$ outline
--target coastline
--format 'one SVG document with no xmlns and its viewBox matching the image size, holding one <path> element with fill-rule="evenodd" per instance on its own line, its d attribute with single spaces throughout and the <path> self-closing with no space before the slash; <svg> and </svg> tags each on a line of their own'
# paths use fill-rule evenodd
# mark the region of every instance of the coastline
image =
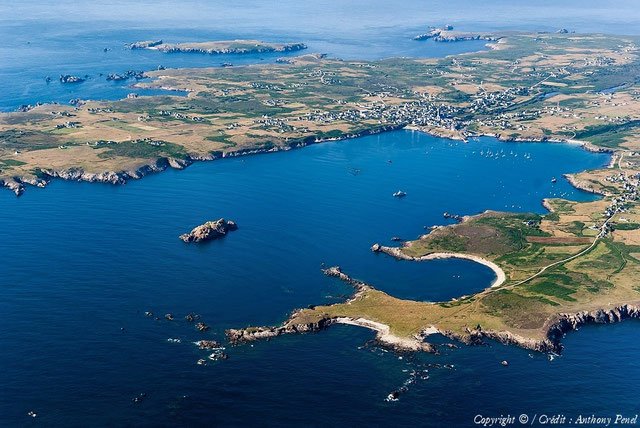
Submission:
<svg viewBox="0 0 640 428">
<path fill-rule="evenodd" d="M 376 340 L 378 344 L 398 352 L 415 352 L 420 351 L 438 354 L 438 347 L 423 340 L 431 335 L 438 334 L 466 345 L 475 346 L 485 344 L 485 340 L 492 340 L 505 345 L 514 345 L 524 349 L 545 353 L 561 353 L 564 347 L 561 341 L 566 334 L 588 324 L 607 324 L 621 322 L 628 319 L 640 319 L 640 302 L 613 305 L 610 309 L 598 308 L 570 313 L 559 313 L 549 318 L 540 331 L 540 338 L 528 337 L 506 330 L 483 329 L 479 326 L 472 329 L 467 327 L 463 334 L 440 328 L 434 325 L 427 325 L 416 335 L 404 337 L 391 333 L 389 325 L 361 317 L 332 316 L 324 315 L 313 322 L 301 323 L 296 321 L 304 309 L 295 310 L 287 320 L 279 327 L 251 327 L 243 329 L 228 329 L 225 333 L 231 344 L 237 345 L 258 340 L 267 340 L 285 334 L 293 334 L 317 332 L 324 330 L 335 324 L 351 325 L 366 328 L 376 332 Z M 354 286 L 355 292 L 346 304 L 363 297 L 365 292 L 376 290 L 373 286 L 351 278 L 337 266 L 324 270 L 325 275 L 335 277 Z M 428 305 L 435 304 L 424 302 Z"/>
<path fill-rule="evenodd" d="M 422 341 L 420 335 L 413 338 L 400 337 L 391 333 L 388 325 L 363 318 L 359 318 L 355 319 L 347 317 L 339 317 L 334 320 L 335 323 L 362 327 L 372 330 L 376 332 L 376 340 L 380 343 L 399 351 L 423 351 L 431 353 L 435 352 L 434 346 Z"/>
<path fill-rule="evenodd" d="M 265 148 L 245 149 L 206 156 L 198 155 L 189 155 L 183 159 L 161 157 L 142 164 L 133 169 L 117 171 L 87 172 L 80 167 L 61 170 L 42 169 L 39 177 L 33 179 L 15 176 L 10 180 L 0 179 L 0 186 L 12 191 L 16 196 L 20 196 L 25 192 L 27 184 L 37 187 L 44 188 L 52 179 L 57 178 L 69 181 L 80 181 L 106 183 L 118 185 L 124 184 L 128 181 L 140 179 L 152 173 L 158 173 L 170 168 L 183 169 L 197 161 L 211 161 L 226 158 L 293 150 L 311 145 L 334 141 L 341 141 L 393 131 L 402 130 L 421 132 L 434 137 L 462 141 L 466 141 L 464 137 L 458 134 L 451 135 L 431 129 L 409 125 L 389 125 L 367 129 L 354 133 L 348 133 L 338 137 L 318 138 L 307 141 L 299 141 L 287 146 L 276 146 Z M 517 142 L 530 143 L 547 142 L 577 145 L 590 152 L 615 154 L 619 151 L 593 145 L 592 143 L 575 140 L 542 138 L 536 139 L 505 138 L 499 134 L 486 133 L 470 135 L 470 137 L 489 137 L 505 142 Z M 576 184 L 572 180 L 572 175 L 564 175 L 576 188 L 594 193 L 599 193 Z"/>
<path fill-rule="evenodd" d="M 211 161 L 220 159 L 263 154 L 285 151 L 302 148 L 311 145 L 334 141 L 341 141 L 403 129 L 405 126 L 396 126 L 390 125 L 361 130 L 357 133 L 345 134 L 339 137 L 317 138 L 306 141 L 299 141 L 287 146 L 275 146 L 267 148 L 244 149 L 205 156 L 199 155 L 188 155 L 184 158 L 174 158 L 160 157 L 132 169 L 118 171 L 88 172 L 79 167 L 60 170 L 46 169 L 41 169 L 38 177 L 32 179 L 14 176 L 11 180 L 0 179 L 0 186 L 10 190 L 17 196 L 21 196 L 24 192 L 27 184 L 36 187 L 44 188 L 52 179 L 57 178 L 68 181 L 81 181 L 93 183 L 103 183 L 121 185 L 131 180 L 138 180 L 150 174 L 162 172 L 169 168 L 184 169 L 197 161 Z"/>
</svg>

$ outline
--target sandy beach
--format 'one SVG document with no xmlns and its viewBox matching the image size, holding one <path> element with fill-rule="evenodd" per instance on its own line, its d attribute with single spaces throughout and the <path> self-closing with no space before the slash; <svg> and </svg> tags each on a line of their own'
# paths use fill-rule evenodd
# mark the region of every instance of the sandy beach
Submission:
<svg viewBox="0 0 640 428">
<path fill-rule="evenodd" d="M 367 328 L 377 332 L 377 339 L 381 342 L 401 350 L 422 351 L 432 352 L 433 348 L 430 344 L 422 342 L 422 340 L 417 337 L 414 338 L 400 337 L 390 333 L 390 329 L 388 325 L 381 323 L 361 318 L 354 319 L 346 317 L 340 317 L 335 319 L 335 322 L 341 324 L 353 325 Z"/>
<path fill-rule="evenodd" d="M 422 261 L 440 259 L 454 258 L 471 260 L 489 267 L 496 274 L 496 278 L 491 284 L 490 288 L 500 287 L 506 280 L 506 276 L 503 270 L 496 264 L 479 256 L 462 253 L 453 253 L 445 252 L 433 253 L 420 257 L 414 257 L 404 254 L 398 247 L 387 247 L 376 244 L 372 247 L 373 251 L 383 252 L 399 259 L 415 261 Z"/>
</svg>

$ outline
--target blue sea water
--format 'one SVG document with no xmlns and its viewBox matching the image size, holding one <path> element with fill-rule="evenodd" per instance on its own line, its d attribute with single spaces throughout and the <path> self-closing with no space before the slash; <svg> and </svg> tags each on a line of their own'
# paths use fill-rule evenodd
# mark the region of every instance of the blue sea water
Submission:
<svg viewBox="0 0 640 428">
<path fill-rule="evenodd" d="M 495 278 L 490 270 L 467 260 L 443 260 L 420 263 L 400 262 L 368 250 L 374 242 L 392 245 L 391 236 L 413 239 L 431 225 L 447 223 L 441 213 L 475 214 L 486 209 L 544 212 L 540 199 L 551 196 L 590 201 L 595 196 L 575 190 L 562 178 L 554 186 L 550 178 L 607 164 L 608 156 L 561 144 L 503 143 L 487 137 L 464 144 L 406 130 L 346 141 L 327 143 L 294 151 L 196 164 L 183 171 L 171 170 L 120 186 L 54 181 L 45 189 L 29 188 L 21 199 L 0 191 L 0 426 L 386 426 L 390 425 L 473 426 L 474 416 L 562 414 L 608 416 L 639 413 L 638 322 L 592 327 L 567 335 L 565 353 L 550 362 L 547 356 L 497 344 L 449 349 L 440 356 L 421 354 L 400 356 L 366 344 L 374 333 L 356 327 L 338 326 L 317 334 L 296 336 L 227 349 L 231 359 L 199 367 L 195 361 L 208 355 L 191 343 L 202 338 L 223 339 L 224 328 L 281 323 L 293 308 L 339 301 L 352 291 L 344 283 L 322 276 L 320 266 L 338 264 L 352 275 L 398 297 L 432 301 L 444 300 L 484 289 Z M 551 29 L 570 24 L 586 30 L 627 32 L 633 12 L 629 2 L 616 2 L 620 12 L 606 14 L 592 2 L 543 2 L 536 8 L 496 0 L 491 18 L 474 2 L 407 2 L 406 8 L 390 8 L 381 2 L 346 3 L 324 0 L 310 5 L 287 1 L 278 8 L 261 1 L 232 6 L 216 2 L 186 1 L 177 9 L 171 2 L 113 2 L 98 7 L 74 2 L 27 2 L 18 8 L 0 2 L 0 33 L 5 41 L 0 49 L 1 109 L 12 109 L 23 103 L 79 97 L 117 98 L 132 90 L 94 78 L 70 89 L 42 81 L 43 75 L 107 73 L 158 66 L 208 66 L 228 59 L 126 51 L 120 46 L 132 40 L 160 37 L 173 41 L 252 37 L 269 40 L 306 42 L 311 49 L 339 57 L 436 56 L 479 48 L 474 45 L 416 44 L 408 38 L 426 25 L 450 22 L 471 29 Z M 182 244 L 176 237 L 205 220 L 224 216 L 237 221 L 240 229 L 224 239 L 198 246 Z M 193 310 L 213 329 L 202 335 L 181 318 Z M 263 55 L 229 59 L 235 63 L 255 63 L 275 59 Z M 408 385 L 398 402 L 385 402 L 388 392 Z M 508 16 L 516 12 L 528 18 L 514 24 Z M 390 195 L 401 188 L 409 195 L 399 200 Z M 504 152 L 505 157 L 486 157 L 486 152 Z M 139 404 L 130 401 L 141 393 L 148 394 Z M 178 321 L 161 319 L 171 311 Z M 152 310 L 161 320 L 143 316 Z"/>
</svg>

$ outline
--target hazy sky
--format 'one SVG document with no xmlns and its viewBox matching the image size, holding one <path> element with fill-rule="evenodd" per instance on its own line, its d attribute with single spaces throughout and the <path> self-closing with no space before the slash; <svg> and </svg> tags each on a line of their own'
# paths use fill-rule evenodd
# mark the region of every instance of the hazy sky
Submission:
<svg viewBox="0 0 640 428">
<path fill-rule="evenodd" d="M 177 0 L 139 1 L 111 0 L 100 2 L 69 0 L 14 1 L 0 0 L 0 22 L 7 26 L 26 20 L 47 20 L 79 22 L 98 21 L 126 22 L 135 27 L 146 27 L 167 25 L 198 28 L 218 26 L 223 27 L 259 27 L 304 33 L 305 27 L 339 32 L 398 25 L 413 26 L 450 22 L 454 24 L 479 28 L 501 28 L 520 29 L 569 27 L 578 31 L 601 31 L 632 34 L 640 32 L 640 9 L 636 0 L 413 0 L 405 1 L 361 0 L 327 0 L 233 1 Z"/>
</svg>

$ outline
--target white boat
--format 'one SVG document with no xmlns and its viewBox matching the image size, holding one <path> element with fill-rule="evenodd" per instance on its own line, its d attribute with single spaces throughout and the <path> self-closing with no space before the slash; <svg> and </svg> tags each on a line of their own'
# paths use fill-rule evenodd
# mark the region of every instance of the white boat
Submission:
<svg viewBox="0 0 640 428">
<path fill-rule="evenodd" d="M 398 192 L 393 193 L 393 197 L 400 198 L 405 197 L 407 193 L 401 190 L 396 191 Z"/>
</svg>

